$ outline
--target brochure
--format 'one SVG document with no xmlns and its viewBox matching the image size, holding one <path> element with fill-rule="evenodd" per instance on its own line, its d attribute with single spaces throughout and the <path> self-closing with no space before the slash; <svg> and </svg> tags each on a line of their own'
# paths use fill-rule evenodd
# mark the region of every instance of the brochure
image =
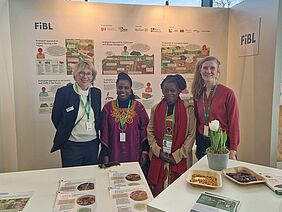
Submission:
<svg viewBox="0 0 282 212">
<path fill-rule="evenodd" d="M 57 193 L 55 202 L 53 210 L 53 212 L 95 212 L 96 206 L 95 180 L 96 179 L 92 178 L 91 179 L 87 179 L 65 180 L 61 180 L 59 183 L 59 187 Z"/>
<path fill-rule="evenodd" d="M 95 211 L 96 205 L 96 201 L 95 194 L 92 192 L 58 192 L 57 194 L 56 201 L 54 207 L 54 212 L 91 212 Z"/>
<path fill-rule="evenodd" d="M 0 212 L 11 212 L 22 211 L 33 194 L 33 191 L 27 191 L 29 192 L 11 193 L 0 193 Z"/>
<path fill-rule="evenodd" d="M 85 179 L 67 180 L 61 180 L 60 182 L 58 191 L 61 192 L 65 192 L 88 191 L 88 190 L 90 191 L 95 189 L 95 178 L 91 178 L 89 179 Z"/>
<path fill-rule="evenodd" d="M 151 201 L 152 199 L 148 194 L 147 188 L 143 185 L 140 186 L 122 187 L 120 187 L 115 189 L 111 189 L 110 191 L 110 195 L 112 202 L 112 204 L 113 212 L 138 212 L 147 211 L 147 203 Z"/>
<path fill-rule="evenodd" d="M 110 189 L 112 188 L 128 186 L 133 186 L 144 185 L 145 183 L 142 178 L 142 175 L 139 170 L 135 170 L 137 171 L 123 172 L 113 171 L 109 171 L 109 175 Z"/>
<path fill-rule="evenodd" d="M 282 195 L 282 176 L 279 176 L 271 174 L 264 173 L 260 173 L 261 175 L 265 177 L 267 186 L 275 192 L 276 194 L 281 195 Z"/>
<path fill-rule="evenodd" d="M 226 211 L 231 212 L 235 212 L 239 209 L 238 208 L 240 201 L 228 198 L 220 195 L 207 192 L 205 192 L 201 194 L 197 201 L 194 205 L 190 212 L 224 212 Z"/>
</svg>

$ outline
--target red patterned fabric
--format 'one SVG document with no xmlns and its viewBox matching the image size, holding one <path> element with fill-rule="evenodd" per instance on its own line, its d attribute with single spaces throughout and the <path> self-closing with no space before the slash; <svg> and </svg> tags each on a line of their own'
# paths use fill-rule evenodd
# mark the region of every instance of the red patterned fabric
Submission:
<svg viewBox="0 0 282 212">
<path fill-rule="evenodd" d="M 173 138 L 172 149 L 172 153 L 181 147 L 185 140 L 186 133 L 187 127 L 187 119 L 186 110 L 183 101 L 179 97 L 175 105 L 175 121 Z M 159 194 L 162 190 L 162 186 L 165 173 L 164 172 L 164 162 L 159 158 L 153 155 L 150 166 L 149 170 L 148 177 L 149 184 L 153 185 L 153 195 L 155 196 Z M 164 128 L 164 124 L 166 116 L 166 109 L 167 105 L 164 99 L 157 105 L 154 116 L 154 130 L 155 138 L 159 146 L 161 147 L 163 146 Z M 176 179 L 187 170 L 186 159 L 182 159 L 179 163 L 174 165 L 170 165 L 171 176 L 172 182 Z"/>
</svg>

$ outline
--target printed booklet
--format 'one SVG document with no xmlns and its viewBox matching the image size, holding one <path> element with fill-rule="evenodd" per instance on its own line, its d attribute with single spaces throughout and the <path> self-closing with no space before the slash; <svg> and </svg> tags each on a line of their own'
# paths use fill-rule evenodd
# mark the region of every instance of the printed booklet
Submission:
<svg viewBox="0 0 282 212">
<path fill-rule="evenodd" d="M 120 188 L 112 189 L 110 191 L 110 196 L 112 203 L 112 211 L 115 212 L 146 212 L 147 210 L 147 203 L 151 201 L 152 199 L 145 185 L 139 185 L 141 186 L 118 187 Z"/>
<path fill-rule="evenodd" d="M 228 198 L 220 195 L 207 192 L 205 192 L 201 194 L 197 201 L 194 205 L 190 212 L 227 212 L 225 211 L 231 212 L 235 212 L 239 209 L 238 208 L 240 201 Z"/>
<path fill-rule="evenodd" d="M 265 177 L 266 181 L 266 185 L 276 193 L 276 194 L 281 195 L 282 195 L 282 176 L 278 176 L 271 174 L 264 173 L 260 173 L 261 175 Z"/>
<path fill-rule="evenodd" d="M 83 212 L 95 212 L 96 208 L 96 197 L 95 186 L 96 186 L 95 182 L 95 178 L 90 178 L 92 179 L 87 179 L 65 180 L 61 180 L 59 183 L 59 187 L 57 193 L 55 202 L 53 210 L 53 212 L 78 212 L 76 211 Z"/>
<path fill-rule="evenodd" d="M 130 186 L 135 186 L 144 185 L 145 183 L 143 179 L 142 180 L 142 175 L 139 170 L 135 170 L 135 171 L 126 172 L 110 171 L 109 172 L 109 179 L 110 189 L 119 187 Z"/>
<path fill-rule="evenodd" d="M 33 194 L 33 191 L 28 191 L 28 192 L 10 193 L 0 193 L 0 212 L 4 211 L 7 212 L 12 212 L 23 211 L 23 210 L 27 203 L 29 201 Z"/>
</svg>

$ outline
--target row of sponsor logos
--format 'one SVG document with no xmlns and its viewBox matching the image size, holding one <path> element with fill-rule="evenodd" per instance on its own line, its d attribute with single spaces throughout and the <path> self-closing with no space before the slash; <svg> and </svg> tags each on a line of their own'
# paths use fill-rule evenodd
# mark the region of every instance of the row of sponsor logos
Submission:
<svg viewBox="0 0 282 212">
<path fill-rule="evenodd" d="M 167 31 L 169 33 L 179 33 L 177 32 L 184 33 L 207 33 L 211 32 L 210 30 L 206 30 L 188 29 L 180 29 L 168 28 Z M 109 26 L 111 27 L 109 27 L 101 26 L 101 32 L 111 32 L 115 31 L 124 32 L 128 32 L 129 30 L 128 28 L 122 27 L 117 27 L 117 28 Z M 155 28 L 153 27 L 149 28 L 145 28 L 137 27 L 139 28 L 135 28 L 134 31 L 139 32 L 161 32 L 163 31 L 159 28 Z"/>
</svg>

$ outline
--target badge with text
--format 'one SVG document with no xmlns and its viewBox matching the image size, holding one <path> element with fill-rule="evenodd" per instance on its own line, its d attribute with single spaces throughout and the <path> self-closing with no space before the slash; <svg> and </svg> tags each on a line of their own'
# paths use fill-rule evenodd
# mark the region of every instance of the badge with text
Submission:
<svg viewBox="0 0 282 212">
<path fill-rule="evenodd" d="M 126 142 L 126 133 L 122 132 L 120 134 L 120 142 Z"/>
<path fill-rule="evenodd" d="M 93 128 L 93 126 L 91 122 L 89 121 L 87 121 L 86 124 L 86 129 L 87 131 L 91 131 Z"/>
<path fill-rule="evenodd" d="M 74 107 L 72 106 L 67 108 L 66 107 L 66 112 L 69 112 L 74 110 Z"/>
<path fill-rule="evenodd" d="M 172 142 L 171 140 L 163 140 L 163 152 L 170 154 L 171 154 Z"/>
</svg>

